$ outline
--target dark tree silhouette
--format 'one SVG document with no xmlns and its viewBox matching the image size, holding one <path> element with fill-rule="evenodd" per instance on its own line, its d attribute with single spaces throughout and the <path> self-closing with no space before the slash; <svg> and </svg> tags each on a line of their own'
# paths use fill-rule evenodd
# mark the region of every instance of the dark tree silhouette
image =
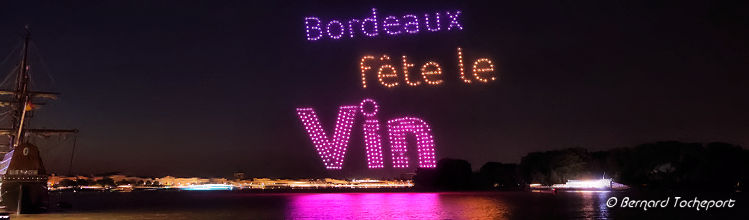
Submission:
<svg viewBox="0 0 749 220">
<path fill-rule="evenodd" d="M 519 175 L 519 169 L 517 164 L 506 164 L 495 162 L 488 162 L 479 169 L 478 178 L 479 178 L 478 183 L 479 181 L 478 187 L 482 189 L 516 190 L 522 188 L 524 184 Z"/>
<path fill-rule="evenodd" d="M 96 184 L 99 185 L 106 187 L 111 186 L 116 186 L 114 180 L 108 177 L 105 177 L 101 179 L 96 181 Z"/>
<path fill-rule="evenodd" d="M 453 159 L 445 158 L 438 161 L 436 169 L 417 169 L 417 173 L 415 179 L 415 184 L 417 188 L 427 190 L 466 190 L 471 189 L 471 180 L 472 172 L 470 163 L 464 160 Z"/>
<path fill-rule="evenodd" d="M 747 179 L 749 153 L 739 146 L 723 143 L 712 143 L 706 144 L 670 141 L 644 144 L 633 147 L 616 148 L 606 151 L 593 152 L 589 153 L 583 149 L 575 148 L 553 151 L 530 153 L 521 160 L 520 168 L 524 181 L 548 184 L 562 183 L 569 179 L 600 177 L 605 173 L 608 178 L 614 178 L 615 181 L 635 187 L 658 189 L 680 189 L 722 191 L 739 189 Z"/>
</svg>

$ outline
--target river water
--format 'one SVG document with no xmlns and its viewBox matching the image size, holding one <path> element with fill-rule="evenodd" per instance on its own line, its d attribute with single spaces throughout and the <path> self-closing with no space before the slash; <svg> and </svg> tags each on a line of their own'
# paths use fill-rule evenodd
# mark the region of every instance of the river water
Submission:
<svg viewBox="0 0 749 220">
<path fill-rule="evenodd" d="M 701 211 L 685 208 L 665 208 L 645 210 L 634 208 L 607 207 L 606 203 L 609 198 L 639 197 L 631 194 L 604 192 L 561 192 L 556 194 L 524 192 L 476 192 L 420 193 L 403 192 L 393 193 L 262 193 L 240 192 L 170 192 L 158 191 L 152 192 L 108 193 L 96 192 L 52 194 L 52 202 L 60 200 L 73 204 L 71 208 L 63 209 L 56 208 L 47 213 L 29 215 L 13 216 L 13 219 L 629 219 L 636 218 L 640 219 L 731 218 L 746 219 L 747 208 L 740 203 L 745 201 L 734 194 L 717 196 L 721 199 L 731 197 L 738 199 L 736 207 Z M 660 196 L 649 196 L 658 200 Z"/>
</svg>

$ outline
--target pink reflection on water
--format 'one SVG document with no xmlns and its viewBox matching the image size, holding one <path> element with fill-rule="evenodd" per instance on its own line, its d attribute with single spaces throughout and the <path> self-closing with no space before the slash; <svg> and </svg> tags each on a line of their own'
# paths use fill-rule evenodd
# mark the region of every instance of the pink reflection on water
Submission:
<svg viewBox="0 0 749 220">
<path fill-rule="evenodd" d="M 326 194 L 303 194 L 292 197 L 288 207 L 287 214 L 287 219 L 449 219 L 462 218 L 503 219 L 509 211 L 504 204 L 490 199 L 472 198 L 462 199 L 453 198 L 445 199 L 450 196 L 437 193 L 344 193 Z"/>
<path fill-rule="evenodd" d="M 606 201 L 609 197 L 609 192 L 605 191 L 580 191 L 580 197 L 582 201 L 582 205 L 577 212 L 582 214 L 577 217 L 582 217 L 588 219 L 607 219 L 609 216 L 608 208 L 606 205 Z"/>
</svg>

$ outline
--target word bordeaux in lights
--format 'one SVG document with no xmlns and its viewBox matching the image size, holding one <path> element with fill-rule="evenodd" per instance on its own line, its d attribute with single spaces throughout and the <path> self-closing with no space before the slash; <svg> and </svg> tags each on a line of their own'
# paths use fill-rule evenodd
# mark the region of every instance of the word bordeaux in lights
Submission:
<svg viewBox="0 0 749 220">
<path fill-rule="evenodd" d="M 409 86 L 420 86 L 423 82 L 427 85 L 439 85 L 443 83 L 442 75 L 443 71 L 439 63 L 432 61 L 428 61 L 419 67 L 421 77 L 415 74 L 412 74 L 417 76 L 409 76 L 410 70 L 416 65 L 409 62 L 406 55 L 402 56 L 400 68 L 396 68 L 390 56 L 385 54 L 378 58 L 370 55 L 366 55 L 361 58 L 360 65 L 362 84 L 362 88 L 367 88 L 367 76 L 376 74 L 376 78 L 381 85 L 389 88 L 399 86 L 402 82 Z M 494 63 L 489 58 L 477 58 L 472 64 L 470 75 L 466 73 L 462 49 L 458 46 L 457 51 L 457 61 L 458 67 L 456 71 L 463 83 L 470 84 L 474 80 L 484 84 L 496 80 Z M 402 77 L 402 81 L 398 78 Z"/>
<path fill-rule="evenodd" d="M 457 31 L 463 29 L 460 20 L 461 11 L 452 11 L 436 12 L 432 14 L 425 14 L 422 16 L 414 14 L 408 14 L 400 16 L 386 16 L 381 21 L 378 17 L 376 8 L 372 8 L 372 13 L 367 17 L 362 19 L 334 20 L 324 21 L 317 17 L 304 17 L 306 36 L 307 40 L 312 41 L 316 41 L 326 37 L 330 39 L 336 40 L 347 37 L 354 38 L 357 36 L 366 37 L 376 37 L 382 32 L 388 35 L 392 36 L 404 34 L 416 34 L 422 31 L 436 32 L 441 30 L 450 31 Z"/>
<path fill-rule="evenodd" d="M 359 105 L 341 106 L 339 110 L 332 138 L 328 137 L 321 124 L 313 108 L 297 108 L 297 113 L 323 162 L 327 169 L 342 169 L 350 135 L 356 115 L 360 114 L 364 117 L 363 132 L 367 156 L 367 163 L 369 168 L 384 168 L 383 155 L 380 132 L 380 120 L 376 117 L 379 107 L 373 99 L 364 99 Z M 387 129 L 394 168 L 408 168 L 407 143 L 406 138 L 410 133 L 416 138 L 418 158 L 418 167 L 423 168 L 436 168 L 434 139 L 428 123 L 421 119 L 413 117 L 401 117 L 387 121 Z M 365 108 L 368 103 L 371 107 Z"/>
</svg>

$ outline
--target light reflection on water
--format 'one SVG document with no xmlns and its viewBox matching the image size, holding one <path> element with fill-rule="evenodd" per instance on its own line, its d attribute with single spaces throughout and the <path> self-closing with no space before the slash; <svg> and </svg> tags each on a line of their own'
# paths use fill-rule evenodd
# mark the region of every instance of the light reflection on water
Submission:
<svg viewBox="0 0 749 220">
<path fill-rule="evenodd" d="M 450 194 L 430 193 L 355 193 L 351 194 L 311 194 L 295 196 L 291 200 L 288 206 L 286 217 L 292 219 L 335 219 L 339 218 L 362 219 L 506 219 L 510 209 L 500 201 L 484 197 L 457 197 L 446 199 Z"/>
<path fill-rule="evenodd" d="M 563 192 L 557 193 L 505 192 L 402 193 L 256 193 L 234 192 L 134 192 L 130 193 L 77 193 L 53 198 L 63 198 L 72 203 L 72 209 L 56 210 L 40 215 L 13 216 L 19 219 L 186 219 L 607 219 L 622 215 L 621 211 L 613 213 L 606 206 L 606 200 L 616 193 L 596 192 Z M 641 211 L 634 210 L 635 215 Z"/>
<path fill-rule="evenodd" d="M 605 219 L 609 217 L 608 207 L 606 205 L 606 200 L 610 197 L 608 192 L 577 192 L 580 193 L 581 207 L 578 211 L 578 217 L 582 217 L 586 219 Z"/>
</svg>

